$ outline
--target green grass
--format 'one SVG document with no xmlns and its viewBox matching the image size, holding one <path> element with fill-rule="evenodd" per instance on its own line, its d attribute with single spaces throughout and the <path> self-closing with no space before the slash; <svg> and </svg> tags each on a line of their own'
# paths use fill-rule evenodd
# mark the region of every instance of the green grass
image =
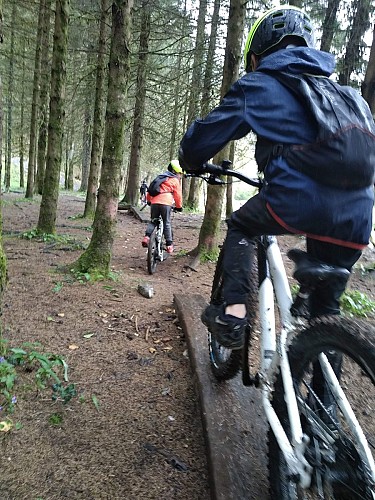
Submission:
<svg viewBox="0 0 375 500">
<path fill-rule="evenodd" d="M 347 290 L 342 296 L 340 302 L 342 310 L 347 314 L 351 316 L 361 317 L 364 318 L 375 315 L 375 302 L 370 299 L 367 295 L 359 291 Z"/>
<path fill-rule="evenodd" d="M 209 252 L 205 252 L 201 253 L 200 257 L 200 261 L 201 263 L 208 262 L 217 262 L 220 251 L 218 248 L 217 250 Z"/>
<path fill-rule="evenodd" d="M 372 300 L 365 294 L 361 292 L 347 289 L 341 297 L 340 302 L 341 311 L 345 314 L 352 317 L 357 317 L 364 318 L 371 317 L 375 316 L 375 302 Z M 291 288 L 292 297 L 295 298 L 299 290 L 299 285 L 293 284 Z"/>
</svg>

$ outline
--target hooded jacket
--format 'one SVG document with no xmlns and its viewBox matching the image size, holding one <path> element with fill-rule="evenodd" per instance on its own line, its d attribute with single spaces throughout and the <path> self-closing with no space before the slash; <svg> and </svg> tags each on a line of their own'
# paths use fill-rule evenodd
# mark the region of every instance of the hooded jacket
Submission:
<svg viewBox="0 0 375 500">
<path fill-rule="evenodd" d="M 291 91 L 268 73 L 262 71 L 282 71 L 294 74 L 306 73 L 318 76 L 330 76 L 334 70 L 335 64 L 334 56 L 305 46 L 280 50 L 263 58 L 256 71 L 247 74 L 234 84 L 218 106 L 204 119 L 198 119 L 190 126 L 180 144 L 181 158 L 185 168 L 192 171 L 197 170 L 217 153 L 231 140 L 241 139 L 252 130 L 259 138 L 282 144 L 302 144 L 313 142 L 317 134 L 315 123 Z M 290 167 L 285 158 L 278 156 L 270 159 L 264 171 L 265 185 L 259 194 L 265 199 L 270 214 L 288 231 L 307 235 L 312 238 L 356 249 L 363 249 L 368 243 L 372 225 L 372 211 L 374 200 L 374 191 L 372 186 L 360 189 L 344 190 L 327 186 Z"/>
<path fill-rule="evenodd" d="M 174 204 L 176 208 L 182 208 L 182 190 L 181 183 L 178 176 L 169 172 L 164 172 L 168 177 L 160 186 L 160 193 L 156 196 L 152 197 L 148 191 L 146 197 L 147 202 L 154 204 L 159 204 L 171 206 Z"/>
</svg>

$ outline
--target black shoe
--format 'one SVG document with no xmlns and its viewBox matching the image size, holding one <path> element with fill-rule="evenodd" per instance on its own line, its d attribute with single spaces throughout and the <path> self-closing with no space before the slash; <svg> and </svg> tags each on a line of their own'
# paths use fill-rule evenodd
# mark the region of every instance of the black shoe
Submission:
<svg viewBox="0 0 375 500">
<path fill-rule="evenodd" d="M 220 344 L 224 347 L 234 350 L 242 349 L 244 345 L 245 331 L 247 320 L 246 318 L 242 319 L 229 315 L 225 314 L 222 306 L 209 305 L 202 313 L 201 318 L 202 322 L 206 325 L 208 329 L 218 342 Z"/>
</svg>

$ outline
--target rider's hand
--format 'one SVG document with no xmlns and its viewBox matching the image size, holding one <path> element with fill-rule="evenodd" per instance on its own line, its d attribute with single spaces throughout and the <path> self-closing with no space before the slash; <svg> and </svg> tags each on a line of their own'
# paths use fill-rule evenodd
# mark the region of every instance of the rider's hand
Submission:
<svg viewBox="0 0 375 500">
<path fill-rule="evenodd" d="M 199 176 L 207 172 L 204 166 L 202 165 L 197 167 L 192 167 L 184 168 L 184 171 L 185 173 L 190 175 L 191 176 Z"/>
<path fill-rule="evenodd" d="M 151 202 L 149 201 L 147 201 L 147 205 L 150 206 L 151 204 Z"/>
<path fill-rule="evenodd" d="M 182 207 L 178 208 L 176 207 L 175 206 L 174 211 L 178 212 L 182 212 L 183 208 Z"/>
<path fill-rule="evenodd" d="M 203 165 L 192 165 L 186 161 L 182 148 L 180 148 L 179 151 L 179 162 L 185 173 L 192 175 L 200 175 L 204 173 L 205 173 L 205 171 Z"/>
</svg>

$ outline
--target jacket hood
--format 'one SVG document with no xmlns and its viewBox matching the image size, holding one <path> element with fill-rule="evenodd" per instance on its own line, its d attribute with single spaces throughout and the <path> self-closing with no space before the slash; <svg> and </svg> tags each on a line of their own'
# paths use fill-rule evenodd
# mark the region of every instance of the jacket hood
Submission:
<svg viewBox="0 0 375 500">
<path fill-rule="evenodd" d="M 333 72 L 335 68 L 335 59 L 333 55 L 329 53 L 306 47 L 294 47 L 296 48 L 282 49 L 267 56 L 261 59 L 257 71 L 284 71 L 288 73 L 295 74 L 307 73 L 312 75 L 316 75 L 329 77 Z"/>
</svg>

